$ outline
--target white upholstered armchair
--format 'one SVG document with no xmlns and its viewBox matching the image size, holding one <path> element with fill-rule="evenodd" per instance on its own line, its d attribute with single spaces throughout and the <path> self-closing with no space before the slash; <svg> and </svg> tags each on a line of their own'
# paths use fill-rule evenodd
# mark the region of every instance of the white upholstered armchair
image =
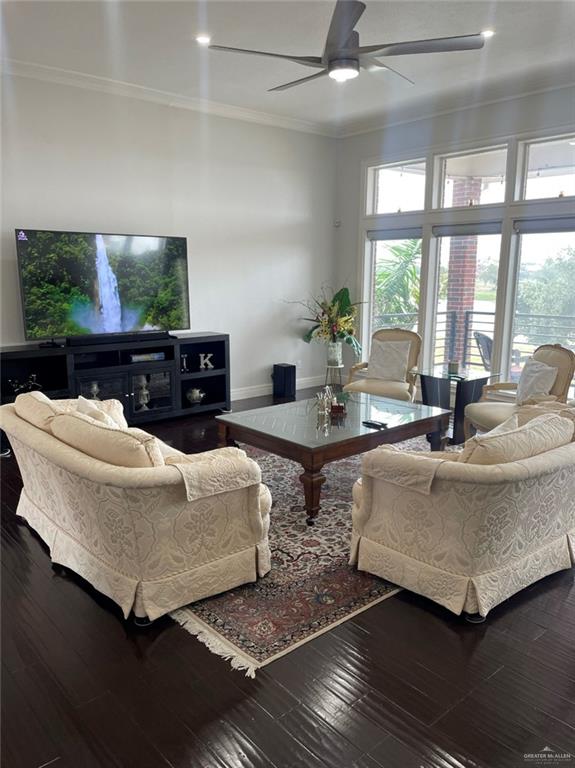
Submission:
<svg viewBox="0 0 575 768">
<path fill-rule="evenodd" d="M 457 614 L 464 612 L 485 617 L 492 608 L 520 590 L 549 574 L 572 567 L 575 561 L 575 441 L 526 459 L 503 464 L 485 465 L 459 462 L 455 455 L 413 454 L 382 448 L 364 454 L 361 479 L 353 488 L 353 527 L 350 564 L 429 598 Z"/>
<path fill-rule="evenodd" d="M 470 437 L 476 429 L 486 433 L 505 421 L 516 412 L 520 405 L 515 398 L 518 382 L 500 382 L 485 385 L 479 402 L 468 405 L 465 410 L 464 430 L 466 437 Z M 557 375 L 549 394 L 536 398 L 535 401 L 566 402 L 575 370 L 575 353 L 559 344 L 546 344 L 537 348 L 532 355 L 532 359 L 557 369 Z"/>
<path fill-rule="evenodd" d="M 226 448 L 187 457 L 163 444 L 162 449 L 174 455 L 164 466 L 128 467 L 104 463 L 57 439 L 53 434 L 19 417 L 13 404 L 0 407 L 0 427 L 8 434 L 24 483 L 16 513 L 25 519 L 49 547 L 52 561 L 77 573 L 118 604 L 126 618 L 132 610 L 136 618 L 153 620 L 175 608 L 258 579 L 270 570 L 268 534 L 271 499 L 268 489 L 262 484 L 259 466 L 238 449 Z"/>
<path fill-rule="evenodd" d="M 344 391 L 353 392 L 364 392 L 372 395 L 413 402 L 416 390 L 416 374 L 414 370 L 417 365 L 420 353 L 422 340 L 418 333 L 400 328 L 390 328 L 376 331 L 372 337 L 371 343 L 370 362 L 363 362 L 353 365 L 350 370 L 348 383 L 344 386 Z M 388 376 L 385 367 L 381 373 L 373 371 L 374 354 L 378 345 L 384 345 L 389 342 L 405 346 L 406 350 L 405 364 L 401 376 L 392 373 Z"/>
</svg>

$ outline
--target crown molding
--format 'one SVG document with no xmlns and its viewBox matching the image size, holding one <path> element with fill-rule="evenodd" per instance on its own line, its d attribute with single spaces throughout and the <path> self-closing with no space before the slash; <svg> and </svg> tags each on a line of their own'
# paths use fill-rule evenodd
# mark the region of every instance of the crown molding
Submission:
<svg viewBox="0 0 575 768">
<path fill-rule="evenodd" d="M 338 139 L 343 139 L 384 130 L 390 128 L 412 124 L 442 116 L 455 114 L 473 110 L 481 107 L 508 102 L 534 95 L 566 89 L 573 89 L 575 85 L 575 80 L 554 86 L 550 86 L 521 92 L 516 92 L 509 96 L 481 99 L 458 107 L 454 106 L 447 106 L 443 109 L 424 111 L 416 117 L 409 117 L 392 119 L 388 121 L 382 115 L 363 121 L 351 121 L 340 127 L 336 134 Z"/>
<path fill-rule="evenodd" d="M 13 59 L 1 59 L 0 64 L 1 73 L 9 76 L 20 77 L 101 92 L 111 95 L 142 100 L 174 108 L 185 109 L 219 117 L 339 139 L 344 139 L 410 124 L 446 115 L 461 113 L 489 105 L 503 103 L 530 96 L 575 87 L 575 81 L 542 88 L 516 92 L 509 96 L 481 99 L 459 106 L 446 104 L 444 108 L 424 110 L 417 116 L 394 117 L 392 112 L 386 119 L 385 113 L 363 120 L 351 120 L 344 124 L 330 125 L 291 118 L 204 99 L 183 96 L 179 94 L 61 68 Z"/>
<path fill-rule="evenodd" d="M 337 131 L 329 128 L 324 124 L 315 123 L 253 110 L 208 100 L 183 96 L 179 94 L 70 70 L 13 59 L 3 59 L 1 63 L 2 74 L 17 77 L 21 77 L 63 85 L 101 92 L 112 95 L 142 100 L 174 108 L 185 109 L 215 116 L 295 131 L 337 138 Z"/>
</svg>

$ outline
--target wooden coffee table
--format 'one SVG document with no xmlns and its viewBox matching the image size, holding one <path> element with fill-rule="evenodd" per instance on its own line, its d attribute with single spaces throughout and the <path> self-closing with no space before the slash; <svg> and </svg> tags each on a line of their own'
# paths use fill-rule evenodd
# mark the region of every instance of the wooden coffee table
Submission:
<svg viewBox="0 0 575 768">
<path fill-rule="evenodd" d="M 450 411 L 434 407 L 378 397 L 355 392 L 346 403 L 346 417 L 336 417 L 326 425 L 319 417 L 316 399 L 303 400 L 232 414 L 217 416 L 220 446 L 243 442 L 300 463 L 304 470 L 300 477 L 304 490 L 308 525 L 312 525 L 320 509 L 321 486 L 326 481 L 321 469 L 327 463 L 368 451 L 382 444 L 399 442 L 416 436 L 427 435 L 433 450 L 444 450 Z M 387 423 L 387 429 L 377 430 L 362 425 L 364 420 L 375 420 Z"/>
</svg>

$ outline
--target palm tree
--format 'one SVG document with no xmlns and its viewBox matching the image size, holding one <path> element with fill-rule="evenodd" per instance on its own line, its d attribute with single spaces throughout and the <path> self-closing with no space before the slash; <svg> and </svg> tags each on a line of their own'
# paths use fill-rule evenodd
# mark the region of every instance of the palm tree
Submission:
<svg viewBox="0 0 575 768">
<path fill-rule="evenodd" d="M 384 256 L 376 259 L 374 282 L 374 316 L 384 315 L 395 324 L 409 327 L 413 326 L 413 316 L 417 314 L 419 309 L 420 287 L 419 277 L 421 260 L 421 239 L 411 239 L 398 242 L 394 245 L 387 246 Z M 397 315 L 397 318 L 389 318 L 390 315 Z M 406 315 L 411 317 L 401 317 Z"/>
</svg>

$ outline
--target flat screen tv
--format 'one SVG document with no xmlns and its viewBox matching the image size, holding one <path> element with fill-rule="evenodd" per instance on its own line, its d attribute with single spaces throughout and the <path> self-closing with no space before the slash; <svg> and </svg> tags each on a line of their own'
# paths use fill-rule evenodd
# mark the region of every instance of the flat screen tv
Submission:
<svg viewBox="0 0 575 768">
<path fill-rule="evenodd" d="M 76 336 L 164 331 L 189 328 L 189 307 L 186 238 L 19 229 L 15 231 L 21 285 L 25 333 L 28 340 Z"/>
</svg>

